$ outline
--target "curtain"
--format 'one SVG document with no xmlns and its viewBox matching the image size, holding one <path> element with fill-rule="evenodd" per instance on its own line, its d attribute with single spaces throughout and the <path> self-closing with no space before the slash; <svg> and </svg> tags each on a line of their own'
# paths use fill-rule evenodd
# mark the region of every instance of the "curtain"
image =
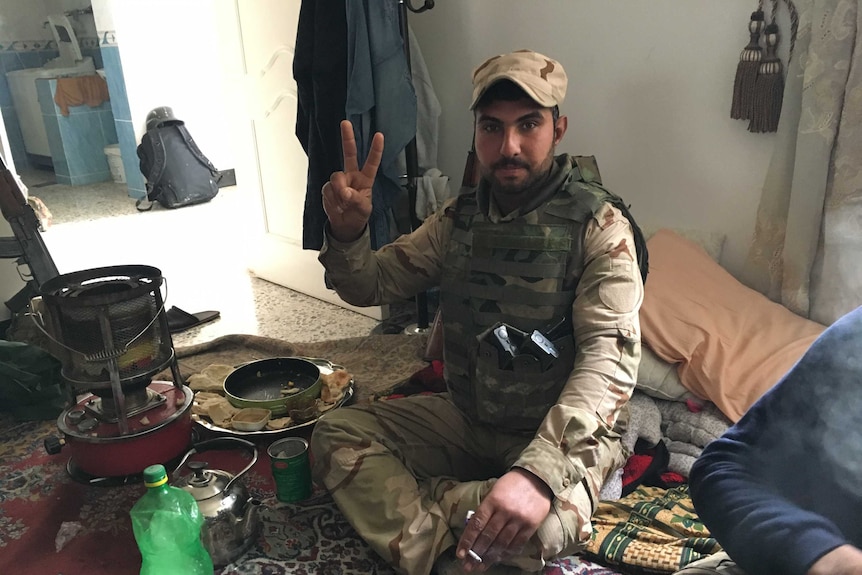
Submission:
<svg viewBox="0 0 862 575">
<path fill-rule="evenodd" d="M 782 114 L 758 209 L 754 234 L 742 278 L 744 282 L 798 314 L 827 325 L 862 304 L 862 130 L 862 36 L 860 30 L 859 0 L 804 0 L 796 4 L 799 10 L 799 28 L 796 44 L 788 67 Z"/>
</svg>

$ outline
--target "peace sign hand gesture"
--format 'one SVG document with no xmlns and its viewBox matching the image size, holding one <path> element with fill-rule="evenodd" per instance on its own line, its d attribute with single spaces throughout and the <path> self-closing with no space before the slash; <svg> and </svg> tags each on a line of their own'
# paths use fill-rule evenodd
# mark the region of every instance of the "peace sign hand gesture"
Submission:
<svg viewBox="0 0 862 575">
<path fill-rule="evenodd" d="M 363 232 L 372 211 L 372 188 L 381 160 L 384 147 L 384 138 L 382 133 L 376 133 L 373 138 L 367 159 L 361 170 L 358 165 L 357 147 L 351 122 L 344 119 L 340 125 L 341 131 L 344 166 L 343 172 L 334 172 L 322 190 L 324 210 L 329 220 L 331 233 L 336 240 L 348 242 L 358 239 Z"/>
</svg>

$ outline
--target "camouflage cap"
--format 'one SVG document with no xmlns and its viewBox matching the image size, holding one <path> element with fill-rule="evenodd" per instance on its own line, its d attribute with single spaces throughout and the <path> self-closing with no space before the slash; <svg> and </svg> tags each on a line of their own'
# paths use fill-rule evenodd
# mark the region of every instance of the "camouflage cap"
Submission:
<svg viewBox="0 0 862 575">
<path fill-rule="evenodd" d="M 556 61 L 536 52 L 528 50 L 520 50 L 515 52 L 492 57 L 476 68 L 473 74 L 473 95 L 470 109 L 473 110 L 486 90 L 496 82 L 506 79 L 510 80 L 519 86 L 535 101 L 542 106 L 549 108 L 560 104 L 564 99 L 567 87 L 567 76 L 561 64 Z"/>
</svg>

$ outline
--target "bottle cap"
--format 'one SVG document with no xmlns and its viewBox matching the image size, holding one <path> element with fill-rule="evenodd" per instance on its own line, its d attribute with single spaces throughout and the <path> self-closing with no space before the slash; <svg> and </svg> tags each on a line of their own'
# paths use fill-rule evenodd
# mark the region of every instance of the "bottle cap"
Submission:
<svg viewBox="0 0 862 575">
<path fill-rule="evenodd" d="M 155 464 L 147 467 L 143 472 L 143 477 L 145 485 L 149 488 L 153 487 L 157 487 L 166 483 L 167 483 L 167 475 L 165 467 L 160 464 Z"/>
</svg>

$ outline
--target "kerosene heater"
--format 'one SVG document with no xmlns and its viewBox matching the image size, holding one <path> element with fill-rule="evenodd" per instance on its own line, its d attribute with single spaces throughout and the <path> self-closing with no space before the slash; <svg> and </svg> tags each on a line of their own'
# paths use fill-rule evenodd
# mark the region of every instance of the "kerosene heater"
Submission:
<svg viewBox="0 0 862 575">
<path fill-rule="evenodd" d="M 137 476 L 150 464 L 177 462 L 189 447 L 192 436 L 191 407 L 194 393 L 182 382 L 167 322 L 161 290 L 164 280 L 159 269 L 142 265 L 126 265 L 89 269 L 58 276 L 42 284 L 40 290 L 45 310 L 41 323 L 52 341 L 52 352 L 61 362 L 63 379 L 70 387 L 74 405 L 60 413 L 57 424 L 70 455 L 67 468 L 72 478 L 93 483 L 110 479 L 128 480 Z M 154 381 L 153 377 L 168 368 L 174 381 Z M 56 441 L 54 445 L 45 444 L 49 452 L 58 453 L 62 442 Z"/>
</svg>

